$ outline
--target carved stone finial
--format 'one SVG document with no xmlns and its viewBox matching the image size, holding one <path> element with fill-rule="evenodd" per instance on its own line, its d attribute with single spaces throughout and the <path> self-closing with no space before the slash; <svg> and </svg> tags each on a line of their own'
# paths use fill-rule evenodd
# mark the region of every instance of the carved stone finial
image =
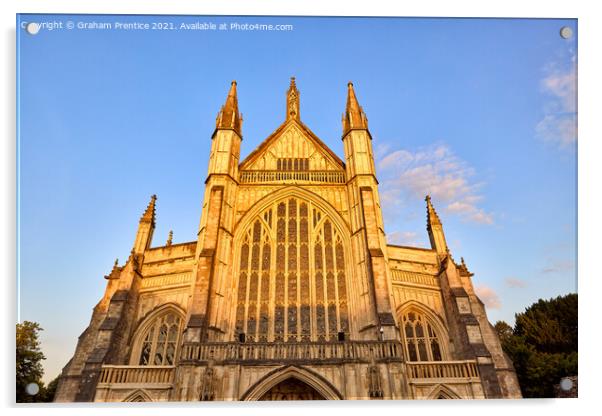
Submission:
<svg viewBox="0 0 602 416">
<path fill-rule="evenodd" d="M 120 272 L 122 268 L 118 266 L 118 259 L 116 259 L 114 263 L 113 267 L 110 273 L 109 274 L 104 276 L 104 278 L 108 280 L 112 279 L 116 279 L 119 278 L 119 272 Z"/>
<path fill-rule="evenodd" d="M 463 257 L 461 257 L 461 263 L 458 267 L 457 265 L 459 271 L 461 275 L 470 277 L 474 275 L 474 274 L 469 271 Z"/>
<path fill-rule="evenodd" d="M 300 118 L 299 90 L 297 88 L 296 84 L 295 77 L 291 77 L 289 88 L 287 92 L 287 111 L 286 118 L 287 120 L 292 119 L 290 118 L 299 120 Z"/>
<path fill-rule="evenodd" d="M 171 246 L 172 244 L 173 232 L 171 229 L 169 232 L 168 238 L 166 244 L 166 246 Z"/>
</svg>

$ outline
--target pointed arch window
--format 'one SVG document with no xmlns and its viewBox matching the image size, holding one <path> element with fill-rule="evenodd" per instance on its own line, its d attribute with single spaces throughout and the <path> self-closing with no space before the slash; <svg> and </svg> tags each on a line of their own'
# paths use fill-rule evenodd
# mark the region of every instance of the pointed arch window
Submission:
<svg viewBox="0 0 602 416">
<path fill-rule="evenodd" d="M 244 232 L 238 251 L 238 287 L 236 313 L 236 332 L 245 334 L 245 340 L 251 342 L 264 342 L 268 341 L 289 342 L 319 340 L 338 340 L 339 334 L 349 332 L 344 242 L 341 232 L 327 215 L 308 201 L 292 197 L 277 202 L 257 216 Z"/>
<path fill-rule="evenodd" d="M 443 357 L 441 345 L 441 339 L 432 323 L 428 320 L 426 316 L 418 311 L 413 310 L 406 313 L 402 317 L 402 325 L 408 361 L 442 361 Z"/>
<path fill-rule="evenodd" d="M 146 326 L 144 331 L 139 338 L 140 345 L 138 347 L 138 351 L 136 363 L 139 365 L 170 366 L 175 364 L 176 356 L 178 348 L 182 323 L 182 319 L 180 315 L 174 311 L 168 311 L 156 317 Z"/>
</svg>

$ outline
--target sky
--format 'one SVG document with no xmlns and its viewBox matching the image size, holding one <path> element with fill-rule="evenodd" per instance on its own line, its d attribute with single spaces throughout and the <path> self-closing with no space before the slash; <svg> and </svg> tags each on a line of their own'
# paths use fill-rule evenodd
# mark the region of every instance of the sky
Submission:
<svg viewBox="0 0 602 416">
<path fill-rule="evenodd" d="M 344 111 L 348 80 L 352 82 L 369 121 L 387 237 L 394 244 L 429 247 L 424 196 L 429 193 L 441 219 L 451 253 L 458 263 L 463 256 L 492 323 L 501 319 L 513 324 L 514 315 L 536 301 L 576 291 L 577 161 L 576 145 L 577 20 L 271 17 L 19 15 L 17 21 L 45 23 L 34 36 L 21 29 L 17 31 L 18 227 L 18 319 L 38 321 L 44 330 L 40 336 L 45 357 L 45 381 L 53 379 L 72 356 L 78 337 L 88 324 L 92 310 L 103 294 L 107 275 L 117 257 L 122 265 L 131 250 L 139 219 L 152 194 L 157 194 L 157 222 L 153 246 L 163 245 L 171 229 L 174 243 L 194 241 L 198 230 L 211 135 L 232 79 L 238 82 L 239 105 L 244 117 L 241 161 L 285 119 L 285 93 L 292 75 L 300 91 L 301 119 L 343 159 L 341 115 Z M 267 31 L 243 29 L 245 23 L 292 25 L 292 30 Z M 115 29 L 116 23 L 146 23 L 167 29 Z M 216 23 L 216 30 L 184 29 L 181 24 Z M 84 29 L 77 26 L 92 23 L 111 23 L 111 29 Z M 559 36 L 564 25 L 573 29 L 570 39 Z M 217 30 L 224 22 L 229 30 Z"/>
</svg>

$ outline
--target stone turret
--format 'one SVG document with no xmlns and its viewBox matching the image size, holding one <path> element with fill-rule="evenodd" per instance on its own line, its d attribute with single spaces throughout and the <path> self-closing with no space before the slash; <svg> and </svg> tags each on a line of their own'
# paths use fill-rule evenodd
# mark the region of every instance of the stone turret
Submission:
<svg viewBox="0 0 602 416">
<path fill-rule="evenodd" d="M 237 86 L 237 82 L 232 80 L 230 89 L 225 103 L 221 108 L 216 119 L 216 129 L 233 129 L 238 135 L 242 136 L 242 124 L 243 118 L 238 109 Z"/>
<path fill-rule="evenodd" d="M 385 234 L 375 169 L 371 135 L 368 129 L 367 117 L 358 102 L 352 83 L 349 81 L 346 108 L 343 118 L 343 137 L 349 204 L 352 209 L 352 237 L 357 241 L 353 244 L 363 250 L 368 261 L 357 265 L 361 274 L 368 277 L 367 287 L 370 287 L 371 307 L 363 315 L 368 321 L 363 323 L 374 328 L 373 338 L 394 339 L 398 338 L 391 294 L 391 278 L 387 262 L 387 254 Z"/>
<path fill-rule="evenodd" d="M 242 139 L 242 117 L 238 109 L 237 82 L 233 80 L 226 100 L 218 115 L 211 145 L 202 211 L 197 240 L 196 253 L 196 266 L 194 272 L 195 288 L 189 304 L 185 339 L 189 341 L 217 339 L 223 335 L 223 322 L 218 322 L 218 318 L 224 303 L 219 301 L 226 296 L 220 288 L 224 287 L 223 281 L 229 278 L 226 269 L 215 270 L 217 264 L 229 264 L 229 257 L 233 250 L 231 238 L 234 226 L 233 221 L 236 202 L 235 198 L 238 185 L 240 150 Z"/>
</svg>

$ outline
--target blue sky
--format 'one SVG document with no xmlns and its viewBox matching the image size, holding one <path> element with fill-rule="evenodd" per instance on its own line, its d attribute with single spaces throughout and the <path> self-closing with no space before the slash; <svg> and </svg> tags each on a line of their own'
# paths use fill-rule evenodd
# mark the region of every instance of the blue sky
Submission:
<svg viewBox="0 0 602 416">
<path fill-rule="evenodd" d="M 537 300 L 576 291 L 576 85 L 577 29 L 575 20 L 228 17 L 45 16 L 21 15 L 23 22 L 99 22 L 244 23 L 293 24 L 293 31 L 105 30 L 42 30 L 35 36 L 18 30 L 19 228 L 20 318 L 39 322 L 45 330 L 42 336 L 47 380 L 54 378 L 73 353 L 78 336 L 87 325 L 115 258 L 125 261 L 133 243 L 138 220 L 153 193 L 158 194 L 155 245 L 163 245 L 171 228 L 176 242 L 194 241 L 199 221 L 210 140 L 218 110 L 224 102 L 231 79 L 238 80 L 239 104 L 244 116 L 242 158 L 248 154 L 285 119 L 284 99 L 290 76 L 295 76 L 301 95 L 301 119 L 342 158 L 341 117 L 345 105 L 347 81 L 353 80 L 359 100 L 369 118 L 388 238 L 393 243 L 428 247 L 423 196 L 429 192 L 442 221 L 454 259 L 464 257 L 493 323 L 500 318 L 512 322 L 514 314 Z M 574 29 L 571 40 L 559 37 L 562 25 Z"/>
</svg>

